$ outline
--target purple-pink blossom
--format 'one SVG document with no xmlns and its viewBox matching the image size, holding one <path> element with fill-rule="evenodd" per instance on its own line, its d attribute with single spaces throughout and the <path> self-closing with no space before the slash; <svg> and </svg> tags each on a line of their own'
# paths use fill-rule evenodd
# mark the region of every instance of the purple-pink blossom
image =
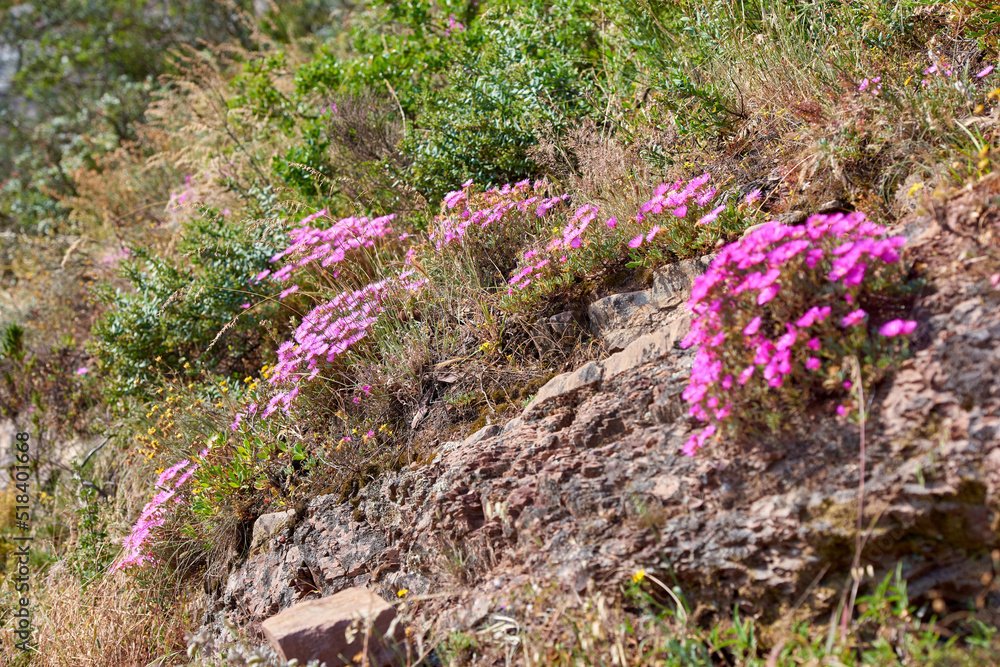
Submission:
<svg viewBox="0 0 1000 667">
<path fill-rule="evenodd" d="M 841 319 L 841 326 L 846 328 L 860 324 L 864 319 L 867 313 L 862 309 L 859 308 L 849 313 Z"/>
<path fill-rule="evenodd" d="M 879 332 L 882 336 L 893 337 L 903 335 L 908 335 L 916 329 L 917 325 L 917 321 L 907 320 L 895 319 L 887 322 L 880 327 Z"/>
</svg>

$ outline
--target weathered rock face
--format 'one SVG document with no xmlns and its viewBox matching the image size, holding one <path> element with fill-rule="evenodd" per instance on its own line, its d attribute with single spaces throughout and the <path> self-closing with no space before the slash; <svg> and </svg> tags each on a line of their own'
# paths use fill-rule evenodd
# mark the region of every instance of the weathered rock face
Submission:
<svg viewBox="0 0 1000 667">
<path fill-rule="evenodd" d="M 766 624 L 786 622 L 788 614 L 826 616 L 839 599 L 853 558 L 858 482 L 858 426 L 836 419 L 832 405 L 818 405 L 803 434 L 742 449 L 719 448 L 688 459 L 680 451 L 690 431 L 680 394 L 687 381 L 691 355 L 675 348 L 687 325 L 679 316 L 626 344 L 620 352 L 549 381 L 516 420 L 442 447 L 431 463 L 384 476 L 361 490 L 357 512 L 331 497 L 314 498 L 300 521 L 233 572 L 215 609 L 256 624 L 302 597 L 327 596 L 352 586 L 365 586 L 389 598 L 402 588 L 417 594 L 447 592 L 431 602 L 442 628 L 475 624 L 527 584 L 556 584 L 572 596 L 593 584 L 615 587 L 639 567 L 675 578 L 703 623 L 731 612 L 734 605 Z M 1000 212 L 979 206 L 985 195 L 973 192 L 955 200 L 938 216 L 908 227 L 913 253 L 926 263 L 930 287 L 916 305 L 918 351 L 872 398 L 867 436 L 866 525 L 874 524 L 861 558 L 881 574 L 902 563 L 912 601 L 935 599 L 960 611 L 973 599 L 985 615 L 1000 607 L 993 589 L 1000 473 L 1000 294 L 990 287 L 986 275 L 954 262 L 976 248 L 970 237 L 946 231 L 995 228 Z"/>
<path fill-rule="evenodd" d="M 363 588 L 350 588 L 330 597 L 300 602 L 277 615 L 267 619 L 262 625 L 264 634 L 279 657 L 287 661 L 297 658 L 301 665 L 315 659 L 329 667 L 340 667 L 361 663 L 360 656 L 367 656 L 367 663 L 373 667 L 402 664 L 403 655 L 396 645 L 402 629 L 396 620 L 396 609 L 378 596 Z"/>
<path fill-rule="evenodd" d="M 651 288 L 647 290 L 611 295 L 595 301 L 588 309 L 592 334 L 603 343 L 608 352 L 614 353 L 623 349 L 641 335 L 650 333 L 677 320 L 687 317 L 684 306 L 690 295 L 690 291 L 694 278 L 706 270 L 713 256 L 708 256 L 698 259 L 685 261 L 665 267 L 656 273 Z"/>
</svg>

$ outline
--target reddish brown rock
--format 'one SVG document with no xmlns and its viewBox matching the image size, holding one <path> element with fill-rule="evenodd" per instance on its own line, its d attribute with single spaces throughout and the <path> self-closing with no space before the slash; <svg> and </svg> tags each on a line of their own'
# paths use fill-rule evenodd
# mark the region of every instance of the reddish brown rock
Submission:
<svg viewBox="0 0 1000 667">
<path fill-rule="evenodd" d="M 380 597 L 365 589 L 354 587 L 325 598 L 300 602 L 279 614 L 264 621 L 262 625 L 263 632 L 274 650 L 284 660 L 298 659 L 301 665 L 313 659 L 326 663 L 327 667 L 340 667 L 361 662 L 355 658 L 367 652 L 369 665 L 375 667 L 402 664 L 403 653 L 395 643 L 402 633 L 396 618 L 396 609 Z"/>
</svg>

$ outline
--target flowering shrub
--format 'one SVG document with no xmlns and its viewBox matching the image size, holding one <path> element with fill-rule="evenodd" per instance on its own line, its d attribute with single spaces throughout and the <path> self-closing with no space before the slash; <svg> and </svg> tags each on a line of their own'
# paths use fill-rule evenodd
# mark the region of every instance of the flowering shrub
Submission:
<svg viewBox="0 0 1000 667">
<path fill-rule="evenodd" d="M 691 456 L 723 428 L 746 435 L 762 423 L 776 432 L 794 412 L 820 391 L 840 391 L 852 387 L 843 364 L 851 354 L 860 360 L 865 383 L 873 381 L 892 355 L 906 345 L 904 337 L 915 329 L 916 322 L 890 318 L 875 328 L 871 318 L 880 317 L 901 299 L 899 249 L 906 242 L 903 236 L 884 237 L 885 229 L 859 213 L 811 216 L 804 226 L 786 226 L 773 221 L 722 249 L 706 273 L 695 280 L 689 305 L 695 317 L 683 347 L 698 346 L 689 383 L 682 396 L 691 405 L 689 414 L 708 425 L 690 437 L 683 450 Z M 846 415 L 850 410 L 842 404 L 837 412 Z"/>
<path fill-rule="evenodd" d="M 316 378 L 332 363 L 349 369 L 345 354 L 369 335 L 388 309 L 395 315 L 403 309 L 407 295 L 420 291 L 433 279 L 440 290 L 470 283 L 483 290 L 476 298 L 505 293 L 506 302 L 498 304 L 510 310 L 552 293 L 553 288 L 610 265 L 641 264 L 648 258 L 697 255 L 738 229 L 739 219 L 714 203 L 716 192 L 707 173 L 689 181 L 662 184 L 636 212 L 620 222 L 614 215 L 594 225 L 602 209 L 590 203 L 571 210 L 565 205 L 569 195 L 554 194 L 546 181 L 524 181 L 476 193 L 471 179 L 445 196 L 441 210 L 424 240 L 405 233 L 397 236 L 390 225 L 393 217 L 340 219 L 324 230 L 314 224 L 327 217 L 325 209 L 306 217 L 289 234 L 289 246 L 271 257 L 271 264 L 284 260 L 281 268 L 264 270 L 251 279 L 252 285 L 267 280 L 285 284 L 305 269 L 313 276 L 307 279 L 328 295 L 331 287 L 342 290 L 331 299 L 320 303 L 303 317 L 293 336 L 277 349 L 278 362 L 266 378 L 271 390 L 266 398 L 247 404 L 236 416 L 230 427 L 237 431 L 247 418 L 267 418 L 279 410 L 288 415 L 304 384 Z M 281 290 L 279 300 L 299 291 L 298 283 Z M 537 283 L 526 299 L 517 299 L 533 282 Z M 428 305 L 435 295 L 427 294 L 421 299 Z M 450 304 L 460 296 L 441 297 Z"/>
<path fill-rule="evenodd" d="M 590 276 L 612 266 L 634 267 L 698 255 L 714 247 L 717 241 L 741 230 L 749 216 L 737 216 L 724 205 L 715 205 L 716 188 L 710 185 L 711 176 L 706 173 L 686 183 L 682 180 L 658 186 L 650 199 L 622 219 L 594 204 L 584 204 L 574 209 L 564 206 L 569 196 L 546 194 L 551 187 L 542 180 L 531 185 L 528 180 L 473 194 L 470 181 L 444 198 L 444 214 L 438 217 L 430 235 L 438 252 L 453 244 L 475 250 L 482 266 L 495 274 L 499 268 L 507 298 L 501 303 L 506 309 L 531 308 L 535 301 L 582 277 Z"/>
<path fill-rule="evenodd" d="M 181 500 L 177 493 L 199 467 L 189 459 L 184 459 L 162 472 L 158 477 L 155 486 L 159 491 L 144 507 L 130 534 L 122 541 L 125 552 L 122 558 L 112 566 L 111 572 L 136 565 L 141 565 L 153 559 L 149 554 L 147 541 L 153 528 L 164 525 L 170 501 L 178 504 Z M 206 448 L 198 455 L 203 457 L 209 452 Z"/>
<path fill-rule="evenodd" d="M 642 204 L 635 216 L 620 221 L 613 215 L 600 222 L 601 207 L 591 204 L 580 206 L 548 241 L 541 239 L 524 253 L 520 267 L 508 280 L 508 294 L 513 295 L 516 290 L 523 291 L 533 284 L 551 285 L 553 281 L 586 274 L 614 259 L 629 258 L 629 266 L 639 266 L 648 257 L 661 261 L 667 257 L 690 256 L 711 247 L 716 240 L 730 231 L 731 216 L 723 216 L 726 206 L 713 206 L 716 189 L 709 185 L 712 176 L 706 173 L 686 183 L 682 180 L 658 186 L 652 198 Z"/>
</svg>

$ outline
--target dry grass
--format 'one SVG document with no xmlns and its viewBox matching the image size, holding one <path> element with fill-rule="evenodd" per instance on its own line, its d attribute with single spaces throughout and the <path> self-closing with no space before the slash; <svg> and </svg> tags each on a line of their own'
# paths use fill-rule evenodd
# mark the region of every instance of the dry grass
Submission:
<svg viewBox="0 0 1000 667">
<path fill-rule="evenodd" d="M 30 664 L 39 667 L 79 667 L 83 665 L 99 665 L 103 667 L 131 667 L 147 665 L 158 659 L 157 665 L 180 664 L 184 649 L 185 620 L 177 605 L 157 603 L 157 591 L 139 589 L 123 577 L 107 578 L 84 590 L 76 579 L 63 569 L 56 567 L 49 573 L 44 586 L 38 587 L 33 600 L 38 605 L 33 620 L 37 650 L 30 653 Z M 7 627 L 0 634 L 0 653 L 11 666 L 29 664 L 27 657 L 14 647 L 14 635 Z"/>
</svg>

